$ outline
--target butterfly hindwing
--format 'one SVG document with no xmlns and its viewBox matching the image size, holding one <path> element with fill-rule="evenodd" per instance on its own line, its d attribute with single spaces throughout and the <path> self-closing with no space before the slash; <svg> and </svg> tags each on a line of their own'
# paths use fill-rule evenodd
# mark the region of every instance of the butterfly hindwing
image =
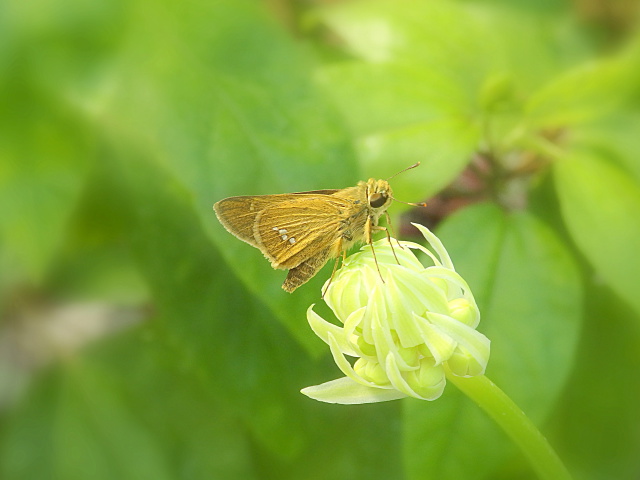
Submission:
<svg viewBox="0 0 640 480">
<path fill-rule="evenodd" d="M 305 283 L 317 273 L 326 263 L 332 256 L 332 248 L 328 248 L 309 258 L 297 266 L 290 269 L 282 287 L 286 292 L 293 292 L 296 288 Z"/>
</svg>

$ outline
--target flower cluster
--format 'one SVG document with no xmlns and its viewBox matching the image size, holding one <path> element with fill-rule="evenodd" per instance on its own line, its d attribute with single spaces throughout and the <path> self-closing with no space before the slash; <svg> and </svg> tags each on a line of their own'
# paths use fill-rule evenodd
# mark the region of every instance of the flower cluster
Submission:
<svg viewBox="0 0 640 480">
<path fill-rule="evenodd" d="M 469 286 L 455 270 L 447 252 L 437 237 L 426 228 L 416 224 L 436 254 L 418 244 L 393 240 L 394 246 L 386 239 L 375 242 L 373 246 L 367 244 L 357 253 L 349 257 L 328 285 L 324 299 L 343 326 L 338 326 L 323 319 L 310 307 L 307 313 L 308 320 L 315 333 L 328 344 L 337 365 L 346 376 L 323 384 L 302 389 L 303 394 L 325 402 L 346 404 L 375 402 L 409 397 L 433 401 L 442 394 L 446 381 L 445 372 L 460 376 L 483 375 L 489 357 L 490 341 L 475 329 L 481 317 Z M 433 265 L 425 268 L 411 250 L 421 251 L 431 259 Z M 346 356 L 358 358 L 352 366 Z"/>
</svg>

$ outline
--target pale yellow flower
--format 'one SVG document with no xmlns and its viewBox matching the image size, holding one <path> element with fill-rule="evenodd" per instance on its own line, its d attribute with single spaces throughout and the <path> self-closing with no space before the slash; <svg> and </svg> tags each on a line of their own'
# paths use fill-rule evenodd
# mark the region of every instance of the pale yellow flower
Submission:
<svg viewBox="0 0 640 480">
<path fill-rule="evenodd" d="M 416 224 L 436 254 L 416 243 L 400 242 L 404 248 L 400 248 L 393 238 L 394 249 L 386 238 L 374 243 L 379 272 L 369 244 L 348 258 L 328 286 L 325 300 L 343 326 L 325 321 L 309 307 L 307 317 L 314 332 L 329 345 L 335 361 L 345 377 L 301 390 L 305 395 L 324 402 L 350 404 L 385 401 L 409 396 L 432 401 L 441 395 L 446 383 L 445 364 L 453 375 L 472 376 L 483 374 L 489 358 L 490 340 L 475 330 L 481 317 L 468 285 L 455 270 L 449 256 L 439 239 L 425 227 Z M 424 252 L 434 265 L 425 268 L 412 251 Z M 345 357 L 356 357 L 353 366 Z M 400 265 L 396 261 L 393 252 L 397 255 Z"/>
</svg>

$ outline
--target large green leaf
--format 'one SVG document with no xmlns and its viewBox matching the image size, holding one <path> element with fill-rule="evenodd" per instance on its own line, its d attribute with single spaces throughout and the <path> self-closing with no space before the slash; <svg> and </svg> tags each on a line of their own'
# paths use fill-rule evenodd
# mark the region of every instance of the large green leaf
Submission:
<svg viewBox="0 0 640 480">
<path fill-rule="evenodd" d="M 375 447 L 368 446 L 367 440 L 377 430 L 388 430 L 397 424 L 398 405 L 382 405 L 372 409 L 361 408 L 356 419 L 352 410 L 332 409 L 304 397 L 298 390 L 336 373 L 335 366 L 313 362 L 290 334 L 275 319 L 269 308 L 235 278 L 218 251 L 212 248 L 186 195 L 169 173 L 139 158 L 123 157 L 123 177 L 128 182 L 131 193 L 131 232 L 134 250 L 162 315 L 154 338 L 163 344 L 163 355 L 175 375 L 186 376 L 205 386 L 227 412 L 240 418 L 252 440 L 267 459 L 265 469 L 274 469 L 274 477 L 281 478 L 306 476 L 306 467 L 313 465 L 315 478 L 341 478 L 349 475 L 355 465 L 368 465 L 362 470 L 390 477 L 399 469 L 399 446 L 397 429 Z M 323 348 L 302 317 L 297 318 L 310 340 Z M 382 452 L 395 452 L 393 459 L 383 459 Z M 352 444 L 362 444 L 363 448 L 351 449 Z"/>
<path fill-rule="evenodd" d="M 640 313 L 640 298 L 637 293 L 637 281 L 640 270 L 640 258 L 637 254 L 640 225 L 637 214 L 640 210 L 640 187 L 633 177 L 605 160 L 587 153 L 575 153 L 568 157 L 558 160 L 554 165 L 554 178 L 564 220 L 575 243 L 605 282 Z"/>
<path fill-rule="evenodd" d="M 634 176 L 636 181 L 640 183 L 640 159 L 638 155 L 638 138 L 637 133 L 640 129 L 640 113 L 630 109 L 626 109 L 613 116 L 573 129 L 571 135 L 572 148 L 587 148 L 592 151 L 598 152 L 598 155 L 608 160 L 612 160 L 619 163 Z"/>
<path fill-rule="evenodd" d="M 560 53 L 552 46 L 556 34 L 551 24 L 551 17 L 537 13 L 534 22 L 529 13 L 502 6 L 485 7 L 480 14 L 476 6 L 447 1 L 431 2 L 406 0 L 398 2 L 378 1 L 355 1 L 319 9 L 313 17 L 330 28 L 343 42 L 344 49 L 358 59 L 331 63 L 320 70 L 319 79 L 329 95 L 333 97 L 356 135 L 359 156 L 364 164 L 375 170 L 422 161 L 429 168 L 397 180 L 403 189 L 412 196 L 433 194 L 448 185 L 472 158 L 473 153 L 483 148 L 499 148 L 501 144 L 522 135 L 521 113 L 523 98 L 553 76 L 553 68 L 565 63 L 566 50 L 575 54 L 576 49 L 562 45 Z M 493 110 L 500 103 L 502 116 Z"/>
<path fill-rule="evenodd" d="M 2 462 L 3 478 L 9 479 L 30 478 L 63 478 L 71 480 L 90 478 L 99 480 L 116 478 L 129 479 L 149 478 L 172 479 L 167 463 L 151 433 L 134 416 L 119 393 L 100 370 L 89 369 L 80 361 L 61 368 L 57 375 L 41 383 L 32 397 L 13 418 L 4 434 L 6 446 L 3 450 Z"/>
<path fill-rule="evenodd" d="M 597 61 L 591 61 L 569 70 L 564 74 L 558 76 L 534 93 L 527 102 L 525 111 L 529 122 L 536 128 L 556 128 L 574 124 L 585 123 L 612 114 L 631 98 L 638 81 L 638 54 L 636 49 L 613 58 Z"/>
<path fill-rule="evenodd" d="M 88 359 L 86 355 L 64 364 L 41 378 L 20 407 L 9 419 L 3 432 L 0 470 L 3 479 L 76 479 L 151 478 L 166 479 L 253 478 L 252 454 L 238 419 L 221 408 L 217 400 L 191 378 L 171 370 L 159 370 L 167 365 L 167 356 L 162 343 L 145 342 L 140 335 L 134 334 L 114 342 L 97 358 Z M 154 338 L 148 330 L 145 338 Z"/>
<path fill-rule="evenodd" d="M 350 2 L 320 10 L 316 15 L 337 33 L 351 52 L 366 61 L 375 63 L 398 62 L 432 69 L 441 77 L 447 78 L 457 86 L 471 87 L 471 91 L 461 90 L 470 94 L 482 81 L 486 73 L 494 64 L 493 52 L 487 43 L 477 42 L 487 31 L 474 13 L 453 2 L 424 2 L 413 0 L 403 0 L 391 3 L 385 1 L 376 0 Z"/>
<path fill-rule="evenodd" d="M 508 214 L 493 206 L 482 205 L 469 208 L 449 218 L 438 232 L 459 271 L 469 283 L 480 307 L 482 319 L 479 329 L 491 339 L 492 350 L 487 373 L 535 422 L 540 423 L 554 405 L 570 371 L 578 336 L 581 311 L 581 290 L 579 276 L 570 256 L 552 232 L 535 218 L 524 212 Z M 503 435 L 477 407 L 448 385 L 446 396 L 432 403 L 407 402 L 405 413 L 405 426 L 407 433 L 405 458 L 411 478 L 420 478 L 427 471 L 435 478 L 489 478 L 512 451 Z"/>
<path fill-rule="evenodd" d="M 0 218 L 0 237 L 8 254 L 16 259 L 11 270 L 11 276 L 25 275 L 31 281 L 41 281 L 51 265 L 66 234 L 66 230 L 84 184 L 86 172 L 95 154 L 94 145 L 95 127 L 83 114 L 96 99 L 95 95 L 104 80 L 104 67 L 123 30 L 120 1 L 89 3 L 66 0 L 55 1 L 37 0 L 26 3 L 10 0 L 0 7 L 1 26 L 0 69 L 0 200 L 2 211 Z"/>
<path fill-rule="evenodd" d="M 319 298 L 322 283 L 330 276 L 330 267 L 292 295 L 280 289 L 285 272 L 274 271 L 259 251 L 233 237 L 218 222 L 212 209 L 213 203 L 227 196 L 276 193 L 353 186 L 357 180 L 354 156 L 340 121 L 310 79 L 311 63 L 304 50 L 285 35 L 258 3 L 242 0 L 217 0 L 207 3 L 190 4 L 188 9 L 174 3 L 139 0 L 140 14 L 125 46 L 125 59 L 117 81 L 118 87 L 106 114 L 113 132 L 131 137 L 133 144 L 140 144 L 184 185 L 199 217 L 212 239 L 211 248 L 217 248 L 233 273 L 284 322 L 300 342 L 313 351 L 319 348 L 305 332 L 304 313 L 309 304 Z M 156 15 L 146 16 L 147 10 L 153 10 Z"/>
<path fill-rule="evenodd" d="M 487 67 L 475 68 L 481 43 L 474 43 L 472 37 L 483 29 L 462 10 L 447 2 L 434 4 L 409 1 L 395 3 L 377 2 L 354 2 L 320 10 L 316 15 L 344 40 L 347 48 L 363 60 L 338 63 L 322 69 L 319 77 L 328 94 L 332 96 L 357 135 L 359 156 L 368 169 L 390 175 L 404 166 L 420 161 L 429 167 L 398 179 L 398 184 L 409 197 L 426 196 L 446 186 L 464 168 L 479 142 L 480 130 L 475 99 Z"/>
<path fill-rule="evenodd" d="M 380 176 L 385 177 L 392 175 L 403 168 L 417 162 L 423 162 L 423 168 L 394 179 L 394 185 L 403 192 L 403 198 L 417 200 L 436 192 L 447 185 L 464 167 L 478 145 L 480 136 L 479 125 L 467 115 L 468 101 L 458 86 L 429 69 L 419 66 L 396 64 L 370 64 L 359 62 L 352 62 L 324 68 L 319 78 L 329 94 L 334 97 L 357 136 L 356 146 L 359 158 L 368 172 L 380 172 Z"/>
<path fill-rule="evenodd" d="M 586 299 L 586 320 L 575 368 L 557 412 L 549 422 L 552 442 L 563 446 L 563 457 L 577 478 L 596 480 L 606 478 L 633 479 L 640 468 L 640 459 L 637 454 L 640 449 L 640 412 L 637 407 L 640 402 L 640 386 L 635 379 L 640 368 L 640 338 L 637 325 L 640 319 L 637 313 L 619 300 L 614 292 L 597 282 L 589 282 Z"/>
<path fill-rule="evenodd" d="M 7 107 L 2 109 L 0 117 L 0 203 L 3 209 L 0 218 L 0 234 L 4 248 L 19 261 L 17 266 L 33 279 L 41 280 L 62 242 L 71 216 L 81 191 L 89 158 L 93 152 L 91 131 L 84 127 L 77 115 L 43 93 L 25 86 L 5 85 L 2 94 L 8 97 L 2 99 Z M 14 81 L 27 81 L 21 78 Z"/>
<path fill-rule="evenodd" d="M 369 63 L 358 61 L 348 61 L 329 65 L 322 68 L 317 76 L 320 82 L 335 99 L 336 103 L 342 110 L 353 132 L 359 136 L 368 135 L 389 129 L 398 129 L 435 120 L 441 117 L 461 116 L 468 112 L 470 100 L 460 85 L 450 81 L 439 72 L 418 63 L 402 62 Z"/>
<path fill-rule="evenodd" d="M 415 82 L 406 93 L 399 90 L 400 83 L 382 82 L 380 89 L 392 86 L 391 98 L 398 96 L 401 101 L 413 92 L 417 100 L 428 98 L 433 99 L 440 105 L 450 103 L 457 105 L 462 100 L 467 101 L 466 110 L 471 113 L 478 106 L 474 104 L 480 88 L 490 75 L 507 73 L 516 78 L 519 89 L 524 93 L 551 79 L 559 67 L 575 62 L 575 58 L 584 55 L 584 48 L 572 26 L 563 24 L 562 35 L 558 31 L 558 14 L 514 8 L 510 5 L 484 4 L 481 8 L 473 2 L 402 0 L 393 2 L 367 0 L 347 2 L 321 9 L 314 15 L 336 32 L 348 51 L 373 66 L 411 69 L 414 78 L 426 83 Z M 373 76 L 369 85 L 375 89 L 379 76 Z M 373 118 L 382 118 L 382 112 L 376 112 Z M 393 112 L 387 112 L 394 119 Z M 348 75 L 344 81 L 350 82 Z"/>
<path fill-rule="evenodd" d="M 393 179 L 394 190 L 402 192 L 402 201 L 414 201 L 427 198 L 445 187 L 462 171 L 477 148 L 480 137 L 478 126 L 461 119 L 443 118 L 415 124 L 398 129 L 391 129 L 360 138 L 357 145 L 361 160 L 373 171 L 389 170 L 389 164 L 401 168 L 419 161 L 423 164 L 420 169 Z M 394 159 L 392 164 L 388 159 Z"/>
</svg>

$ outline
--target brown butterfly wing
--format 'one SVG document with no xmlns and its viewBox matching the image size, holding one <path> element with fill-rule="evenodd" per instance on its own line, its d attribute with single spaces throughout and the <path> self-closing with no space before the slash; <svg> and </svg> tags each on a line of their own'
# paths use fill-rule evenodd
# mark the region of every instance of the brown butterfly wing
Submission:
<svg viewBox="0 0 640 480">
<path fill-rule="evenodd" d="M 259 248 L 253 236 L 253 227 L 257 214 L 267 206 L 266 196 L 239 196 L 224 199 L 214 204 L 213 208 L 219 221 L 227 230 L 238 238 L 255 247 Z"/>
<path fill-rule="evenodd" d="M 306 194 L 302 197 L 297 196 L 286 202 L 281 202 L 266 208 L 256 216 L 253 234 L 255 240 L 274 268 L 285 269 L 292 269 L 317 256 L 319 265 L 315 267 L 315 272 L 324 265 L 329 258 L 340 253 L 341 247 L 343 220 L 353 208 L 353 204 L 343 199 L 327 195 L 312 195 Z"/>
<path fill-rule="evenodd" d="M 335 247 L 330 247 L 319 252 L 296 267 L 290 269 L 284 283 L 281 288 L 290 293 L 313 277 L 326 263 L 332 255 L 332 250 L 335 250 Z"/>
<path fill-rule="evenodd" d="M 268 207 L 274 205 L 293 200 L 299 199 L 302 195 L 315 197 L 319 195 L 331 195 L 339 190 L 319 190 L 317 191 L 301 192 L 289 194 L 263 195 L 255 196 L 241 196 L 231 197 L 218 201 L 213 207 L 217 217 L 226 230 L 247 243 L 257 248 L 261 248 L 256 241 L 253 231 L 256 218 L 258 214 Z"/>
<path fill-rule="evenodd" d="M 240 239 L 260 249 L 275 269 L 290 269 L 282 288 L 290 293 L 314 276 L 326 263 L 330 258 L 338 256 L 351 240 L 361 238 L 367 214 L 361 199 L 356 202 L 347 194 L 345 199 L 335 194 L 346 190 L 322 190 L 275 195 L 231 197 L 217 202 L 214 207 L 217 217 L 226 229 Z"/>
</svg>

